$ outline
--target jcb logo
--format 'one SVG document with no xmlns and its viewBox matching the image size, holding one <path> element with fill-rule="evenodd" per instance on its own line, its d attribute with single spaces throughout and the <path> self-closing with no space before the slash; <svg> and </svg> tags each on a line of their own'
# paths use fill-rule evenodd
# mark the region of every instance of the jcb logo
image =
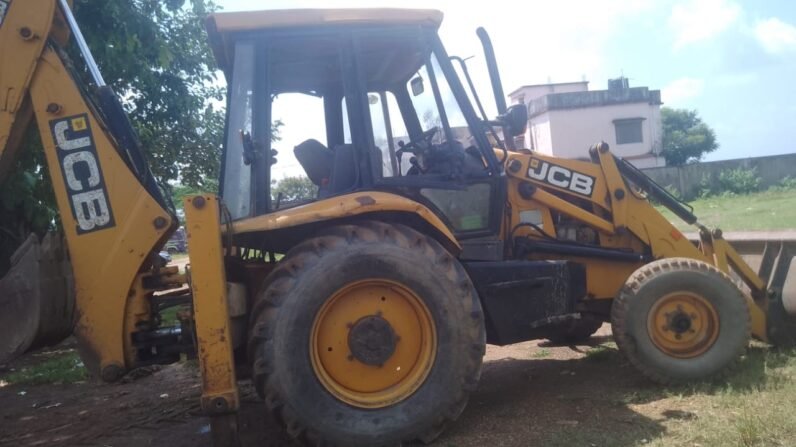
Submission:
<svg viewBox="0 0 796 447">
<path fill-rule="evenodd" d="M 84 114 L 51 121 L 50 126 L 54 140 L 73 216 L 77 222 L 77 234 L 82 234 L 115 226 L 114 221 L 102 172 L 97 159 L 97 155 L 87 115 Z"/>
<path fill-rule="evenodd" d="M 548 162 L 533 158 L 531 160 L 527 175 L 529 178 L 541 181 L 557 187 L 569 190 L 588 197 L 592 196 L 595 179 L 592 177 Z"/>
<path fill-rule="evenodd" d="M 11 0 L 0 0 L 0 25 L 1 27 L 3 23 L 9 8 Z"/>
</svg>

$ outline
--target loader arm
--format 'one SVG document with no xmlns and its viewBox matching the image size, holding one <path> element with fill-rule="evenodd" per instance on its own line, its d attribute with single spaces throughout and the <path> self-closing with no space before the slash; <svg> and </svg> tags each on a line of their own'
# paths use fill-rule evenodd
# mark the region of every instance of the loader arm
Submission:
<svg viewBox="0 0 796 447">
<path fill-rule="evenodd" d="M 710 264 L 742 282 L 751 320 L 752 334 L 760 340 L 771 341 L 772 334 L 793 332 L 782 325 L 789 324 L 782 303 L 782 289 L 793 251 L 786 243 L 770 247 L 759 272 L 755 272 L 735 249 L 723 238 L 720 230 L 710 230 L 700 224 L 690 210 L 640 171 L 625 161 L 612 155 L 606 143 L 593 146 L 590 151 L 591 161 L 569 160 L 536 153 L 510 153 L 505 164 L 509 179 L 509 201 L 513 204 L 506 231 L 508 241 L 521 242 L 512 246 L 533 258 L 544 259 L 556 258 L 577 260 L 586 264 L 589 302 L 609 301 L 616 297 L 626 280 L 636 269 L 653 260 L 667 258 L 690 258 Z M 676 215 L 699 230 L 699 243 L 694 243 L 687 238 L 652 205 L 651 199 L 668 208 Z M 561 232 L 568 225 L 578 228 L 590 228 L 594 235 L 589 245 L 563 239 Z M 538 214 L 538 223 L 531 225 L 524 222 L 522 215 L 529 212 Z"/>
<path fill-rule="evenodd" d="M 113 92 L 103 82 L 64 0 L 16 0 L 6 4 L 0 28 L 0 177 L 10 169 L 21 146 L 21 138 L 32 119 L 36 120 L 46 156 L 46 167 L 51 179 L 68 251 L 74 285 L 76 312 L 74 331 L 79 340 L 83 359 L 92 372 L 106 380 L 114 380 L 139 361 L 132 340 L 133 332 L 146 329 L 150 320 L 149 297 L 164 281 L 153 281 L 151 277 L 174 276 L 175 272 L 159 269 L 154 263 L 157 250 L 176 228 L 176 221 L 146 165 L 134 133 Z M 27 290 L 42 302 L 57 298 L 36 293 L 38 280 L 14 273 L 13 269 L 1 283 L 16 293 L 0 295 L 0 300 L 13 300 L 19 306 Z M 73 72 L 62 48 L 67 42 L 67 28 L 75 37 L 94 80 L 94 86 L 84 86 Z M 18 347 L 0 346 L 0 358 L 19 352 Z M 27 331 L 37 331 L 37 327 L 26 327 Z"/>
</svg>

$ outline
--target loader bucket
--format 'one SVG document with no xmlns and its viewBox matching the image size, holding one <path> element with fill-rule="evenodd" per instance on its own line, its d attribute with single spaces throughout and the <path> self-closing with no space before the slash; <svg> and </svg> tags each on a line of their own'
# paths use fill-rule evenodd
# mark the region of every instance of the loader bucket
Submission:
<svg viewBox="0 0 796 447">
<path fill-rule="evenodd" d="M 782 347 L 796 347 L 796 263 L 791 262 L 796 254 L 796 231 L 775 231 L 773 232 L 745 232 L 725 233 L 724 237 L 742 256 L 749 266 L 758 271 L 758 276 L 767 284 L 768 300 L 766 312 L 767 316 L 767 330 L 768 340 L 772 345 Z"/>
<path fill-rule="evenodd" d="M 12 256 L 10 269 L 4 277 L 0 279 L 0 364 L 7 363 L 29 350 L 59 342 L 70 335 L 74 326 L 75 316 L 75 305 L 72 273 L 64 240 L 59 233 L 47 233 L 40 243 L 38 236 L 31 234 Z"/>
<path fill-rule="evenodd" d="M 792 261 L 793 257 L 796 253 L 796 242 L 780 242 L 776 244 L 769 243 L 765 246 L 761 261 L 760 275 L 768 280 L 769 302 L 767 313 L 767 329 L 769 342 L 777 346 L 784 346 L 791 347 L 796 346 L 796 289 L 796 279 L 790 274 L 793 266 Z"/>
</svg>

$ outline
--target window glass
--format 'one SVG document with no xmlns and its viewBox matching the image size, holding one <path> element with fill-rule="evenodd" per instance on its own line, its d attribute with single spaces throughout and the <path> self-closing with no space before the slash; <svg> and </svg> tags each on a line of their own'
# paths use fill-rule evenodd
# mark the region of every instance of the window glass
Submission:
<svg viewBox="0 0 796 447">
<path fill-rule="evenodd" d="M 643 142 L 642 123 L 643 119 L 639 118 L 637 119 L 626 119 L 614 121 L 615 127 L 617 145 L 624 144 L 639 143 Z"/>
<path fill-rule="evenodd" d="M 313 184 L 297 159 L 294 151 L 297 146 L 306 140 L 313 139 L 323 144 L 326 140 L 326 131 L 323 98 L 301 93 L 283 93 L 273 98 L 271 107 L 272 125 L 272 138 L 271 149 L 277 151 L 276 163 L 271 166 L 271 194 L 273 202 L 279 201 L 281 205 L 315 198 L 317 194 L 317 186 Z"/>
<path fill-rule="evenodd" d="M 469 185 L 466 190 L 453 190 L 431 189 L 427 188 L 421 189 L 421 194 L 432 202 L 448 219 L 456 231 L 474 231 L 488 228 L 491 191 L 491 184 L 484 183 Z"/>
<path fill-rule="evenodd" d="M 396 100 L 392 92 L 372 92 L 368 94 L 369 109 L 373 131 L 374 143 L 380 154 L 380 159 L 376 162 L 381 164 L 375 168 L 380 171 L 382 176 L 394 176 L 397 171 L 397 162 L 395 151 L 399 149 L 399 141 L 408 142 L 407 132 Z"/>
<path fill-rule="evenodd" d="M 228 116 L 228 127 L 224 165 L 224 178 L 222 186 L 222 197 L 233 219 L 237 219 L 250 216 L 251 210 L 251 167 L 244 162 L 243 145 L 241 133 L 251 133 L 252 127 L 252 118 L 254 51 L 254 46 L 250 43 L 237 43 L 235 50 L 235 61 L 232 84 L 228 93 L 230 98 Z"/>
<path fill-rule="evenodd" d="M 344 177 L 336 175 L 335 166 L 339 165 L 338 149 L 344 137 L 339 112 L 329 106 L 340 99 L 344 90 L 339 35 L 335 32 L 303 35 L 275 35 L 267 40 L 267 84 L 270 90 L 267 97 L 270 102 L 271 130 L 271 150 L 276 151 L 275 162 L 270 167 L 272 209 L 282 209 L 339 193 L 343 190 L 335 185 L 349 182 L 351 175 L 346 172 Z"/>
<path fill-rule="evenodd" d="M 436 54 L 431 54 L 430 63 L 421 67 L 408 83 L 409 90 L 412 94 L 411 98 L 424 132 L 437 128 L 433 142 L 438 143 L 446 140 L 443 124 L 443 112 L 451 129 L 453 139 L 458 141 L 466 147 L 473 144 L 472 138 L 464 116 L 440 67 Z M 433 75 L 437 85 L 444 110 L 440 110 L 435 100 L 434 89 L 429 69 Z M 422 91 L 417 87 L 422 85 Z"/>
</svg>

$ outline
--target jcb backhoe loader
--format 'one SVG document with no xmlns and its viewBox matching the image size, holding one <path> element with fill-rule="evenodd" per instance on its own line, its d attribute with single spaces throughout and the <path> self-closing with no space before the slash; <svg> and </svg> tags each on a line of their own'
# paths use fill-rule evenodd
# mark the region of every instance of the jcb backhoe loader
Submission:
<svg viewBox="0 0 796 447">
<path fill-rule="evenodd" d="M 34 236 L 13 258 L 15 265 L 2 281 L 0 361 L 74 331 L 86 366 L 102 380 L 113 382 L 137 366 L 178 361 L 183 354 L 198 354 L 202 380 L 201 408 L 211 417 L 216 442 L 234 442 L 239 379 L 250 377 L 270 410 L 296 440 L 323 445 L 395 445 L 413 440 L 432 441 L 460 414 L 478 381 L 486 343 L 502 345 L 539 338 L 572 339 L 587 337 L 604 321 L 611 322 L 618 347 L 643 374 L 662 383 L 698 380 L 721 373 L 741 355 L 751 337 L 775 344 L 792 344 L 796 330 L 783 305 L 782 290 L 792 255 L 784 244 L 766 250 L 759 272 L 754 272 L 716 230 L 706 230 L 688 208 L 602 143 L 583 153 L 584 160 L 559 159 L 514 146 L 513 140 L 527 125 L 528 111 L 523 105 L 506 106 L 493 51 L 485 31 L 479 30 L 500 116 L 490 120 L 484 113 L 463 59 L 448 56 L 437 33 L 443 14 L 428 10 L 299 10 L 212 14 L 206 22 L 210 42 L 227 81 L 227 121 L 219 195 L 196 195 L 184 201 L 190 261 L 186 272 L 161 264 L 156 255 L 177 226 L 175 214 L 147 167 L 144 154 L 116 96 L 104 83 L 65 0 L 3 0 L 0 30 L 0 172 L 7 172 L 27 126 L 35 117 L 43 142 L 67 246 L 54 236 L 42 243 Z M 320 104 L 322 120 L 306 123 L 307 139 L 280 153 L 272 136 L 275 102 L 287 95 L 300 95 Z M 294 159 L 318 192 L 304 201 L 271 193 L 280 161 Z M 691 242 L 654 208 L 652 201 L 668 208 L 699 231 L 699 243 Z M 187 306 L 179 327 L 164 326 L 160 313 L 174 306 Z M 94 81 L 85 86 L 72 72 L 72 63 L 85 63 Z M 84 60 L 69 61 L 62 50 L 74 38 Z"/>
</svg>

